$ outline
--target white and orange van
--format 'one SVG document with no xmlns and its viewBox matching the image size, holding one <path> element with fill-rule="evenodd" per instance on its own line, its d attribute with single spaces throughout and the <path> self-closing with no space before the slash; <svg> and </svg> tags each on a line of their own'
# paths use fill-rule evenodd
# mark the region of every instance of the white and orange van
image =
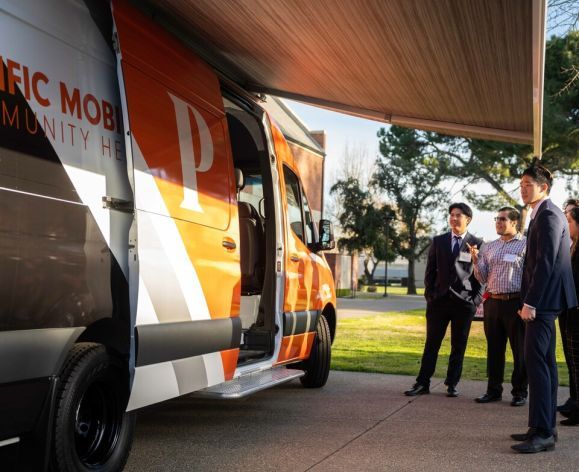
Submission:
<svg viewBox="0 0 579 472">
<path fill-rule="evenodd" d="M 123 0 L 111 2 L 83 0 L 0 0 L 0 452 L 11 452 L 2 466 L 17 470 L 106 471 L 121 470 L 129 454 L 136 409 L 195 391 L 200 395 L 234 398 L 299 377 L 305 387 L 321 387 L 326 383 L 336 325 L 336 301 L 332 275 L 321 251 L 334 246 L 330 221 L 315 223 L 293 157 L 282 134 L 252 96 L 225 80 L 182 43 Z"/>
</svg>

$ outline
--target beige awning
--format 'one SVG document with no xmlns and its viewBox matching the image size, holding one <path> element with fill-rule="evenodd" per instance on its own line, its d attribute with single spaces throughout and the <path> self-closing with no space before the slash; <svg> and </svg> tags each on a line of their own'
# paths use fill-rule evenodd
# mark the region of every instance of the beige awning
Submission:
<svg viewBox="0 0 579 472">
<path fill-rule="evenodd" d="M 545 0 L 176 0 L 154 0 L 155 6 L 179 24 L 181 30 L 193 35 L 204 44 L 206 58 L 244 88 L 288 98 L 392 124 L 456 135 L 513 142 L 534 144 L 536 154 L 540 155 L 545 31 Z"/>
</svg>

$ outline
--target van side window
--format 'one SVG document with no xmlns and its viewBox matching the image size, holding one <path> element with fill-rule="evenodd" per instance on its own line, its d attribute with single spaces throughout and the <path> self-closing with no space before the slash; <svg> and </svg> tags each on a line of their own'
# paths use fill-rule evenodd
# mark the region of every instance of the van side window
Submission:
<svg viewBox="0 0 579 472">
<path fill-rule="evenodd" d="M 305 241 L 304 236 L 304 229 L 301 204 L 302 200 L 300 192 L 298 177 L 290 170 L 284 166 L 284 175 L 289 225 L 294 233 L 303 241 Z"/>
</svg>

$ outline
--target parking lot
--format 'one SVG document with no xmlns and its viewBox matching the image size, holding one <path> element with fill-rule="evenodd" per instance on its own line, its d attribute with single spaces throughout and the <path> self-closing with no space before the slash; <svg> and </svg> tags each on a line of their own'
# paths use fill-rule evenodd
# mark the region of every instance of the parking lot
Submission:
<svg viewBox="0 0 579 472">
<path fill-rule="evenodd" d="M 214 471 L 218 470 L 251 471 L 442 471 L 577 471 L 579 428 L 560 427 L 557 449 L 553 452 L 525 456 L 510 451 L 510 433 L 526 431 L 527 407 L 512 408 L 506 395 L 501 403 L 479 405 L 472 400 L 485 390 L 485 382 L 466 381 L 459 384 L 461 395 L 457 399 L 447 398 L 441 380 L 435 380 L 431 394 L 411 399 L 401 393 L 413 383 L 412 377 L 332 371 L 327 386 L 319 390 L 305 390 L 297 380 L 239 401 L 216 401 L 184 397 L 145 409 L 139 416 L 134 446 L 126 470 L 135 472 L 158 471 Z M 561 387 L 559 394 L 563 400 L 569 392 Z"/>
</svg>

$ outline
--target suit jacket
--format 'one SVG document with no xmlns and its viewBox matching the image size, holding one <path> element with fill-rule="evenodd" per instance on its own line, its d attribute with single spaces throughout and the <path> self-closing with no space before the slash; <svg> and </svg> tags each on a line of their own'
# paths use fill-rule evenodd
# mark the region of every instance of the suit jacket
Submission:
<svg viewBox="0 0 579 472">
<path fill-rule="evenodd" d="M 571 259 L 573 278 L 574 278 L 576 295 L 578 299 L 578 303 L 579 301 L 579 247 L 577 247 L 574 254 L 572 255 Z"/>
<path fill-rule="evenodd" d="M 554 315 L 578 305 L 573 278 L 570 253 L 570 239 L 567 221 L 562 211 L 550 200 L 546 200 L 540 206 L 530 226 L 527 237 L 527 248 L 523 271 L 521 291 L 521 301 L 535 308 L 538 314 Z"/>
<path fill-rule="evenodd" d="M 451 292 L 466 302 L 477 306 L 482 299 L 483 287 L 474 275 L 472 260 L 468 262 L 459 261 L 460 256 L 455 259 L 452 254 L 451 244 L 452 232 L 434 237 L 429 250 L 425 274 L 425 297 L 429 303 L 434 301 Z M 460 252 L 470 255 L 466 244 L 477 245 L 480 249 L 484 241 L 467 232 L 462 241 Z"/>
</svg>

